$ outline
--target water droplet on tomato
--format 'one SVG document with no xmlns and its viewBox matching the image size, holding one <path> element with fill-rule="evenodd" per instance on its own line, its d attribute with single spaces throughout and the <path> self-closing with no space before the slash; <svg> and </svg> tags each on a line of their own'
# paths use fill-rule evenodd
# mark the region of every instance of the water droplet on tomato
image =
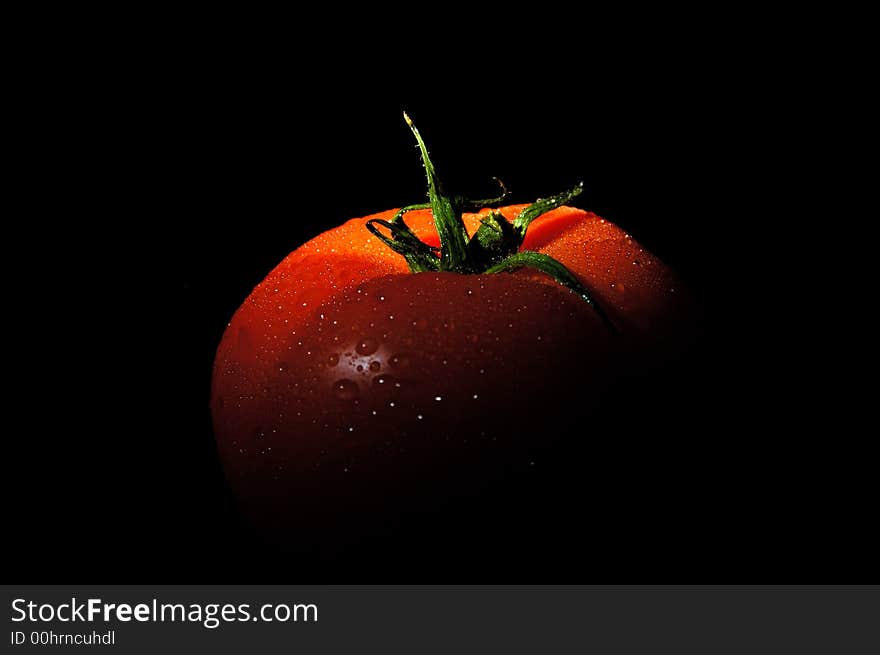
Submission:
<svg viewBox="0 0 880 655">
<path fill-rule="evenodd" d="M 405 354 L 395 354 L 391 356 L 389 361 L 392 368 L 399 369 L 403 369 L 409 367 L 411 361 L 409 355 Z"/>
<path fill-rule="evenodd" d="M 335 381 L 333 388 L 335 395 L 340 399 L 345 400 L 349 400 L 353 398 L 357 395 L 359 390 L 358 386 L 354 381 L 346 379 Z"/>
<path fill-rule="evenodd" d="M 358 342 L 355 349 L 361 355 L 370 355 L 376 352 L 379 346 L 378 342 L 374 338 L 367 337 Z"/>
<path fill-rule="evenodd" d="M 400 381 L 394 377 L 386 374 L 382 374 L 373 378 L 373 384 L 376 386 L 380 386 L 384 389 L 391 389 L 391 386 L 400 390 L 401 386 Z"/>
<path fill-rule="evenodd" d="M 335 366 L 339 363 L 339 358 L 338 354 L 331 354 L 328 358 L 328 362 L 330 366 Z"/>
<path fill-rule="evenodd" d="M 376 372 L 380 370 L 381 366 L 380 362 L 374 360 L 370 362 L 369 366 L 369 370 L 373 372 Z"/>
</svg>

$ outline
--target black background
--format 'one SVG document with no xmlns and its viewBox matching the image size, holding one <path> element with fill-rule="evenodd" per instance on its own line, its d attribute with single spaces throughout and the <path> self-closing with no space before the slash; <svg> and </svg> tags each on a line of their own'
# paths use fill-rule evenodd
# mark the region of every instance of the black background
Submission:
<svg viewBox="0 0 880 655">
<path fill-rule="evenodd" d="M 821 581 L 850 582 L 866 561 L 866 479 L 860 469 L 845 477 L 836 462 L 846 454 L 802 429 L 804 415 L 790 414 L 777 346 L 786 334 L 767 314 L 766 275 L 755 256 L 762 243 L 751 224 L 761 201 L 745 198 L 759 153 L 749 148 L 751 98 L 733 90 L 735 74 L 695 44 L 649 43 L 641 52 L 601 44 L 562 49 L 553 41 L 523 60 L 472 61 L 447 73 L 417 56 L 338 70 L 272 51 L 241 57 L 194 51 L 181 58 L 138 57 L 110 63 L 106 54 L 75 63 L 52 60 L 24 135 L 33 143 L 22 163 L 30 199 L 23 223 L 34 231 L 27 252 L 40 251 L 39 264 L 20 267 L 29 362 L 19 380 L 26 419 L 7 438 L 24 452 L 6 460 L 12 510 L 7 539 L 21 581 L 284 582 L 520 582 Z M 215 451 L 208 408 L 211 360 L 227 320 L 257 282 L 285 255 L 313 235 L 353 217 L 421 200 L 424 186 L 416 150 L 400 115 L 407 109 L 427 138 L 446 186 L 472 196 L 488 193 L 492 174 L 502 177 L 521 202 L 585 181 L 585 192 L 575 203 L 618 223 L 683 275 L 706 309 L 706 337 L 692 356 L 680 404 L 658 425 L 656 438 L 668 440 L 674 475 L 679 506 L 664 508 L 618 558 L 604 550 L 602 560 L 531 560 L 506 573 L 473 563 L 453 570 L 418 552 L 376 567 L 303 559 L 285 561 L 260 547 L 237 518 Z"/>
</svg>

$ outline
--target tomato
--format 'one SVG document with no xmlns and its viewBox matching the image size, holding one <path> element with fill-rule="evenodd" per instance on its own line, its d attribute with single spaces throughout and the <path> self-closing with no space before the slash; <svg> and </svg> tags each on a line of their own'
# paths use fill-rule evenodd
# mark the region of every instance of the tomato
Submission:
<svg viewBox="0 0 880 655">
<path fill-rule="evenodd" d="M 586 421 L 614 380 L 675 349 L 689 302 L 673 272 L 620 228 L 594 214 L 563 205 L 577 190 L 531 205 L 509 205 L 498 210 L 460 211 L 463 201 L 441 195 L 422 140 L 414 128 L 428 171 L 430 208 L 386 212 L 352 220 L 309 241 L 286 257 L 253 291 L 229 323 L 216 354 L 210 405 L 219 449 L 230 483 L 250 518 L 265 532 L 278 535 L 294 525 L 330 529 L 341 521 L 366 525 L 408 508 L 478 496 L 485 487 L 528 471 L 540 453 L 557 448 L 557 436 L 573 421 Z M 537 213 L 517 235 L 517 218 Z"/>
</svg>

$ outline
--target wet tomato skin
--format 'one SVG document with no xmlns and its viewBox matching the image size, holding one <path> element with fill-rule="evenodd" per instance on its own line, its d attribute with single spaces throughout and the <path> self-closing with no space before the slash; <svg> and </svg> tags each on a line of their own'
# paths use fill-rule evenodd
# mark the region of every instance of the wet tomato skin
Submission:
<svg viewBox="0 0 880 655">
<path fill-rule="evenodd" d="M 254 290 L 227 328 L 215 359 L 211 406 L 218 446 L 231 486 L 252 520 L 267 532 L 379 514 L 414 499 L 441 499 L 454 490 L 465 494 L 529 465 L 535 452 L 552 446 L 571 422 L 582 421 L 613 380 L 659 348 L 666 348 L 687 304 L 673 273 L 623 231 L 594 215 L 564 206 L 536 220 L 523 246 L 549 253 L 568 267 L 601 303 L 621 332 L 612 335 L 589 304 L 545 276 L 524 271 L 491 275 L 407 272 L 404 260 L 369 235 L 362 225 L 371 217 L 355 219 L 314 239 L 290 255 Z M 406 217 L 415 234 L 429 243 L 436 239 L 429 212 L 414 212 Z M 478 215 L 464 215 L 470 232 L 477 228 Z M 501 210 L 511 219 L 521 206 Z"/>
<path fill-rule="evenodd" d="M 380 277 L 348 290 L 318 307 L 297 333 L 287 336 L 286 356 L 274 365 L 266 378 L 268 392 L 240 406 L 214 408 L 221 452 L 240 495 L 263 505 L 271 497 L 272 513 L 306 511 L 297 502 L 323 494 L 322 487 L 330 481 L 355 504 L 366 495 L 409 493 L 418 488 L 441 487 L 445 478 L 461 478 L 479 469 L 488 474 L 527 464 L 528 452 L 551 445 L 555 435 L 542 430 L 547 414 L 564 411 L 567 404 L 590 398 L 591 387 L 605 375 L 608 361 L 616 346 L 614 338 L 592 309 L 568 289 L 512 275 L 459 275 L 446 272 Z M 244 428 L 253 432 L 245 443 L 234 438 Z"/>
</svg>

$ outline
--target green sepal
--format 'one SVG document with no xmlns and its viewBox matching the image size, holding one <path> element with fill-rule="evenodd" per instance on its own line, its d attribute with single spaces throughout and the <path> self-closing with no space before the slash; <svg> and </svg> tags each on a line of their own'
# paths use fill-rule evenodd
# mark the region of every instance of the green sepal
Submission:
<svg viewBox="0 0 880 655">
<path fill-rule="evenodd" d="M 412 211 L 419 210 L 430 209 L 431 205 L 428 203 L 421 203 L 417 204 L 406 206 L 400 209 L 396 212 L 394 216 L 391 220 L 392 223 L 398 223 L 403 221 L 403 216 L 407 213 Z"/>
<path fill-rule="evenodd" d="M 583 182 L 579 182 L 575 187 L 569 190 L 544 199 L 539 200 L 522 210 L 513 222 L 513 227 L 519 238 L 519 245 L 523 242 L 528 228 L 532 221 L 544 214 L 552 210 L 564 205 L 575 197 L 581 194 L 583 190 Z"/>
<path fill-rule="evenodd" d="M 389 247 L 396 252 L 404 256 L 411 270 L 415 272 L 435 271 L 439 270 L 439 260 L 432 248 L 420 240 L 415 235 L 403 221 L 402 214 L 396 217 L 397 222 L 391 222 L 380 219 L 372 219 L 366 223 L 367 229 Z M 380 225 L 390 231 L 391 238 L 383 234 L 375 225 Z"/>
<path fill-rule="evenodd" d="M 521 251 L 486 269 L 485 273 L 495 273 L 514 270 L 526 267 L 535 269 L 547 274 L 560 284 L 568 288 L 577 294 L 594 308 L 597 313 L 613 332 L 617 332 L 614 325 L 589 293 L 572 273 L 559 261 L 545 254 L 531 251 Z"/>
<path fill-rule="evenodd" d="M 417 141 L 421 153 L 428 184 L 428 196 L 433 216 L 435 226 L 441 242 L 440 266 L 441 270 L 450 271 L 460 270 L 466 263 L 466 254 L 468 237 L 466 228 L 461 217 L 461 211 L 453 204 L 451 199 L 441 193 L 439 183 L 426 146 L 419 132 L 407 114 L 404 112 L 404 117 Z"/>
<path fill-rule="evenodd" d="M 453 201 L 460 211 L 478 211 L 485 208 L 498 205 L 507 200 L 510 194 L 509 190 L 501 179 L 493 176 L 493 180 L 498 184 L 501 191 L 500 195 L 492 198 L 484 199 L 470 199 L 459 196 L 455 196 Z"/>
</svg>

